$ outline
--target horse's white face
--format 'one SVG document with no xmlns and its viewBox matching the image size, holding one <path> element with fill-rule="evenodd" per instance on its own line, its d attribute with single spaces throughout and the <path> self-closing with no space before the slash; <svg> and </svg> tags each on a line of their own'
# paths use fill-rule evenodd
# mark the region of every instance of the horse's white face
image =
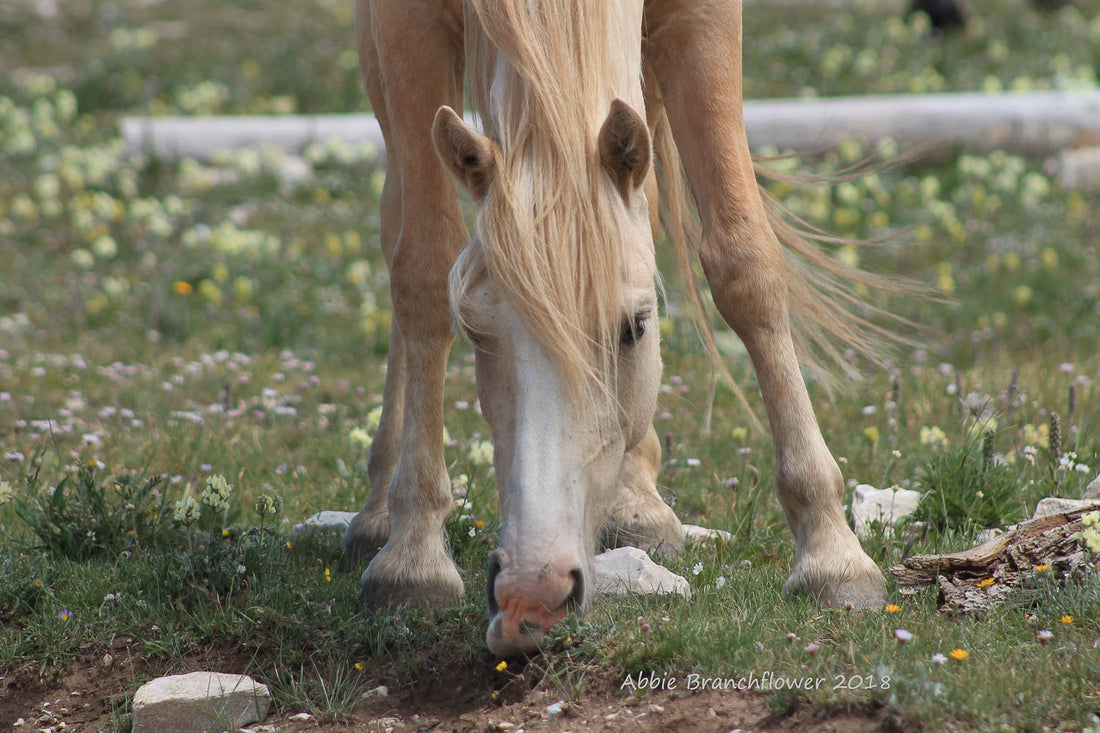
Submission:
<svg viewBox="0 0 1100 733">
<path fill-rule="evenodd" d="M 649 141 L 644 122 L 624 104 L 616 102 L 601 134 L 636 136 L 628 144 L 644 146 L 645 157 L 602 161 L 620 194 L 615 204 L 625 257 L 619 300 L 618 344 L 609 363 L 593 350 L 593 366 L 605 395 L 578 401 L 556 359 L 491 276 L 481 242 L 475 239 L 460 256 L 452 273 L 452 307 L 475 347 L 478 389 L 483 413 L 490 422 L 494 438 L 496 475 L 501 498 L 502 526 L 500 546 L 490 558 L 488 596 L 491 619 L 487 642 L 495 654 L 508 655 L 535 650 L 544 631 L 565 617 L 570 609 L 586 606 L 592 593 L 591 559 L 596 539 L 614 496 L 624 454 L 644 438 L 653 416 L 661 371 L 652 236 L 646 200 L 640 185 L 649 167 Z M 491 195 L 493 144 L 473 131 L 448 110 L 441 110 L 435 125 L 435 142 L 442 157 L 479 202 Z M 615 146 L 603 146 L 602 156 L 615 158 Z M 607 133 L 613 121 L 624 127 Z"/>
</svg>

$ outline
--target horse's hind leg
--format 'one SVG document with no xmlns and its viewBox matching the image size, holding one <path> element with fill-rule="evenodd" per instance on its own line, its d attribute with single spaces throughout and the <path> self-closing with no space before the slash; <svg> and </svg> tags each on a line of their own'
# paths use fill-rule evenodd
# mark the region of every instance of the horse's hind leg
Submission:
<svg viewBox="0 0 1100 733">
<path fill-rule="evenodd" d="M 390 335 L 381 420 L 373 437 L 368 458 L 368 474 L 371 490 L 366 503 L 352 521 L 344 537 L 341 569 L 347 571 L 357 568 L 361 562 L 369 561 L 385 543 L 389 536 L 388 492 L 394 476 L 399 455 L 403 418 L 405 367 L 404 343 L 399 323 L 395 318 Z M 358 6 L 357 29 L 361 74 L 388 149 L 392 148 L 392 132 L 389 121 L 381 77 L 380 62 L 374 40 L 368 3 L 364 0 Z M 387 171 L 380 202 L 381 244 L 387 267 L 391 268 L 402 218 L 401 185 L 401 170 L 396 155 L 387 156 Z"/>
<path fill-rule="evenodd" d="M 647 57 L 653 66 L 704 227 L 700 256 L 717 308 L 743 341 L 753 361 L 772 430 L 777 460 L 777 493 L 797 542 L 795 565 L 785 588 L 790 592 L 809 593 L 831 606 L 874 607 L 884 600 L 884 584 L 878 567 L 863 551 L 846 521 L 842 506 L 843 478 L 821 435 L 796 358 L 790 329 L 784 255 L 767 218 L 756 183 L 745 133 L 741 103 L 741 2 L 703 3 L 696 0 L 649 0 L 646 5 Z"/>
<path fill-rule="evenodd" d="M 384 194 L 384 236 L 394 310 L 396 349 L 391 353 L 384 402 L 383 422 L 371 454 L 372 496 L 349 531 L 346 547 L 350 553 L 385 538 L 385 543 L 362 575 L 362 594 L 365 604 L 447 602 L 463 594 L 462 580 L 444 545 L 443 523 L 453 504 L 442 446 L 443 380 L 451 340 L 447 277 L 456 256 L 467 239 L 455 184 L 440 166 L 429 136 L 435 113 L 442 104 L 461 107 L 462 49 L 461 5 L 450 0 L 358 0 L 360 54 L 369 54 L 363 66 L 373 103 L 384 114 L 388 164 L 387 190 Z M 388 538 L 383 533 L 388 510 Z"/>
</svg>

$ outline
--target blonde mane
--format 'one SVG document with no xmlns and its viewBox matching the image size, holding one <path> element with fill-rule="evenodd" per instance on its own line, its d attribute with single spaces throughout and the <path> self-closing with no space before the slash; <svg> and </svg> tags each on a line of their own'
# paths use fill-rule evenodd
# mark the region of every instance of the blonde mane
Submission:
<svg viewBox="0 0 1100 733">
<path fill-rule="evenodd" d="M 615 357 L 621 326 L 622 284 L 637 256 L 623 234 L 625 207 L 598 159 L 597 136 L 613 97 L 628 95 L 641 104 L 640 29 L 623 28 L 613 3 L 606 0 L 467 0 L 465 21 L 467 65 L 471 94 L 487 134 L 500 148 L 494 182 L 478 217 L 477 232 L 491 277 L 520 312 L 530 330 L 550 352 L 577 397 L 590 391 Z"/>
</svg>

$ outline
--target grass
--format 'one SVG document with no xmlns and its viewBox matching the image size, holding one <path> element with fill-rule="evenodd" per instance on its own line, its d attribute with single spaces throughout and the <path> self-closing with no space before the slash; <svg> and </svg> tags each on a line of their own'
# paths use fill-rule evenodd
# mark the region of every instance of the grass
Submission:
<svg viewBox="0 0 1100 733">
<path fill-rule="evenodd" d="M 1089 726 L 1100 684 L 1096 582 L 1064 587 L 1051 580 L 1031 607 L 1003 607 L 979 619 L 943 617 L 936 612 L 935 591 L 888 588 L 895 612 L 836 614 L 780 595 L 794 549 L 772 489 L 774 466 L 769 437 L 754 429 L 731 392 L 718 386 L 710 435 L 701 433 L 710 371 L 674 293 L 661 322 L 666 370 L 656 422 L 670 450 L 661 479 L 683 520 L 733 531 L 731 543 L 690 549 L 671 566 L 693 584 L 691 602 L 656 598 L 599 599 L 590 614 L 562 625 L 542 658 L 500 670 L 483 645 L 485 567 L 499 529 L 493 474 L 482 453 L 489 429 L 478 413 L 469 348 L 458 343 L 447 371 L 447 457 L 459 504 L 445 528 L 467 585 L 467 601 L 452 608 L 370 615 L 357 608 L 357 577 L 336 572 L 339 548 L 322 538 L 291 538 L 289 526 L 317 510 L 357 508 L 368 491 L 364 459 L 380 401 L 390 313 L 375 209 L 382 179 L 374 152 L 327 144 L 306 151 L 312 175 L 288 181 L 281 156 L 266 150 L 230 153 L 211 162 L 167 163 L 124 156 L 114 120 L 123 113 L 342 111 L 366 108 L 357 81 L 347 3 L 313 2 L 279 6 L 120 2 L 113 16 L 91 2 L 65 3 L 57 23 L 40 23 L 24 3 L 0 8 L 0 94 L 0 477 L 12 495 L 0 508 L 0 674 L 49 680 L 129 636 L 136 683 L 169 663 L 215 648 L 233 650 L 248 670 L 272 685 L 277 707 L 340 722 L 353 714 L 365 689 L 468 675 L 488 706 L 537 680 L 564 700 L 626 674 L 825 678 L 815 691 L 766 690 L 773 709 L 870 710 L 928 729 L 1064 728 Z M 961 550 L 980 528 L 1028 516 L 1043 496 L 1077 497 L 1100 468 L 1100 309 L 1100 192 L 1062 190 L 1044 163 L 995 152 L 884 171 L 850 182 L 801 188 L 768 184 L 790 210 L 840 235 L 871 238 L 903 230 L 881 247 L 836 249 L 844 261 L 928 282 L 945 301 L 881 301 L 924 328 L 919 348 L 899 347 L 884 367 L 851 357 L 844 390 L 810 384 L 820 423 L 849 481 L 929 490 L 929 529 L 915 542 L 879 533 L 864 544 L 883 568 L 911 553 Z M 874 7 L 822 10 L 812 29 L 790 30 L 784 12 L 752 4 L 746 11 L 746 89 L 753 96 L 962 89 L 1094 87 L 1100 41 L 1095 1 L 1045 16 L 1023 7 L 1009 17 L 978 1 L 978 26 L 964 36 L 936 39 Z M 213 475 L 222 475 L 234 492 L 219 513 L 207 505 L 190 527 L 172 521 L 177 502 L 201 496 Z M 850 143 L 814 161 L 779 160 L 774 165 L 828 173 L 863 157 L 867 150 Z M 722 337 L 719 344 L 750 397 L 756 382 L 737 339 Z M 263 497 L 283 499 L 280 511 L 255 512 Z"/>
</svg>

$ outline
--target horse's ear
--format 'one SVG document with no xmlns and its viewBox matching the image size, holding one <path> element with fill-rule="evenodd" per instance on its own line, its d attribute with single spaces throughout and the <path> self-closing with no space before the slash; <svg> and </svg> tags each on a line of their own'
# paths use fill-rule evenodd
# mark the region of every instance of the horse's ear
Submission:
<svg viewBox="0 0 1100 733">
<path fill-rule="evenodd" d="M 461 184 L 468 189 L 475 200 L 479 202 L 484 199 L 495 174 L 496 164 L 494 146 L 490 140 L 474 130 L 451 107 L 443 106 L 437 111 L 432 128 L 432 139 L 438 155 L 444 164 Z"/>
<path fill-rule="evenodd" d="M 651 142 L 645 122 L 639 114 L 621 99 L 615 99 L 599 134 L 598 142 L 601 161 L 624 198 L 643 184 L 648 173 L 651 157 Z"/>
</svg>

